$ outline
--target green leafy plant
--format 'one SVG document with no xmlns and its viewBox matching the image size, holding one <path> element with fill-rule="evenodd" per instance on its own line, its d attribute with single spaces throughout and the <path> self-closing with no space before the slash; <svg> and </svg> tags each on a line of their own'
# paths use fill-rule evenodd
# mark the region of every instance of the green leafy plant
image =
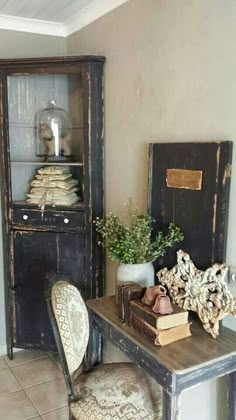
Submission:
<svg viewBox="0 0 236 420">
<path fill-rule="evenodd" d="M 154 238 L 152 235 L 152 224 L 153 220 L 149 214 L 138 214 L 137 209 L 130 204 L 128 207 L 127 220 L 123 220 L 110 211 L 104 219 L 97 218 L 94 222 L 100 238 L 98 243 L 106 249 L 109 257 L 113 260 L 117 260 L 122 263 L 127 264 L 139 264 L 153 261 L 157 258 L 164 255 L 168 247 L 172 247 L 177 242 L 182 241 L 184 237 L 179 227 L 172 223 L 169 224 L 166 234 L 161 231 L 160 230 Z"/>
</svg>

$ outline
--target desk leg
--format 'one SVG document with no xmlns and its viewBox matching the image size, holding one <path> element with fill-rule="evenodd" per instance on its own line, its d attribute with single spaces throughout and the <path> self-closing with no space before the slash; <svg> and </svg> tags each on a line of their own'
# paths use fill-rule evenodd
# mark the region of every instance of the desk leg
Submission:
<svg viewBox="0 0 236 420">
<path fill-rule="evenodd" d="M 90 335 L 88 344 L 86 352 L 84 357 L 83 364 L 84 370 L 89 370 L 93 367 L 101 363 L 102 361 L 102 337 L 100 333 L 94 328 L 93 327 L 92 323 L 90 323 Z"/>
<path fill-rule="evenodd" d="M 229 379 L 228 386 L 228 420 L 236 420 L 236 371 L 228 375 Z"/>
<path fill-rule="evenodd" d="M 180 398 L 181 398 L 180 394 L 175 396 L 172 396 L 169 394 L 163 389 L 163 420 L 180 420 Z"/>
</svg>

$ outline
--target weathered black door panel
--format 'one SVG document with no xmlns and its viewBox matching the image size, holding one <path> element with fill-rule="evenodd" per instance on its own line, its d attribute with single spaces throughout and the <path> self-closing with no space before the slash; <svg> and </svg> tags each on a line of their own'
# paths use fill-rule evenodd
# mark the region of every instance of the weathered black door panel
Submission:
<svg viewBox="0 0 236 420">
<path fill-rule="evenodd" d="M 49 322 L 44 297 L 44 290 L 46 286 L 46 273 L 55 271 L 56 255 L 56 236 L 49 233 L 16 232 L 13 236 L 14 245 L 14 271 L 15 317 L 15 340 L 17 345 L 24 344 L 30 344 L 34 346 L 40 345 L 45 339 L 45 325 Z M 51 340 L 47 337 L 53 345 L 52 335 Z"/>
<path fill-rule="evenodd" d="M 72 281 L 76 283 L 82 294 L 85 299 L 86 295 L 85 285 L 86 287 L 84 268 L 85 270 L 85 249 L 84 242 L 85 244 L 85 239 L 84 235 L 80 234 L 75 235 L 65 233 L 57 236 L 58 240 L 57 248 L 59 257 L 58 262 L 58 272 L 63 275 L 69 277 Z"/>
<path fill-rule="evenodd" d="M 195 143 L 156 143 L 150 145 L 149 202 L 149 213 L 156 218 L 160 227 L 165 228 L 169 222 L 174 221 L 184 231 L 184 241 L 166 253 L 164 258 L 158 259 L 156 263 L 159 268 L 165 266 L 172 267 L 176 262 L 176 249 L 181 248 L 190 254 L 193 260 L 199 268 L 205 268 L 215 262 L 221 262 L 225 260 L 227 230 L 232 152 L 232 142 L 223 142 Z M 170 178 L 174 174 L 175 178 Z"/>
<path fill-rule="evenodd" d="M 43 232 L 29 232 L 19 231 L 14 233 L 13 238 L 14 281 L 12 295 L 13 293 L 13 304 L 15 311 L 15 336 L 14 338 L 16 347 L 29 347 L 38 348 L 49 347 L 54 345 L 54 341 L 48 316 L 45 300 L 45 290 L 47 287 L 47 274 L 57 272 L 63 275 L 67 275 L 77 283 L 80 288 L 84 289 L 84 235 L 58 234 Z"/>
</svg>

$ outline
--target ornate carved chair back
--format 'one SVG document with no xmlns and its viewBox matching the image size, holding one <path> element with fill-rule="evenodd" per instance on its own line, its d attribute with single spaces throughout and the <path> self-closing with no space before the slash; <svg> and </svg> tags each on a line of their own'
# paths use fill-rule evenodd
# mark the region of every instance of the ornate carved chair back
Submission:
<svg viewBox="0 0 236 420">
<path fill-rule="evenodd" d="M 77 397 L 75 397 L 72 385 L 71 378 L 75 372 L 79 369 L 82 363 L 87 346 L 89 337 L 89 322 L 87 309 L 78 289 L 67 278 L 56 275 L 51 281 L 51 285 L 47 293 L 47 300 L 49 315 L 57 347 L 61 361 L 70 400 L 72 401 Z"/>
</svg>

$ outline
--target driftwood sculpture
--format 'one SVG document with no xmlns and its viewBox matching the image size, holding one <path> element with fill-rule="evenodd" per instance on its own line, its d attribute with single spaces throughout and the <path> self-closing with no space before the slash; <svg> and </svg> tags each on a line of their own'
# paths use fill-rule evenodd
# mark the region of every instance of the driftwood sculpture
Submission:
<svg viewBox="0 0 236 420">
<path fill-rule="evenodd" d="M 215 339 L 219 334 L 219 321 L 223 319 L 225 315 L 230 314 L 236 316 L 236 301 L 232 294 L 228 289 L 226 281 L 228 267 L 223 264 L 215 264 L 211 267 L 203 271 L 196 268 L 189 255 L 181 250 L 177 251 L 177 265 L 170 269 L 164 268 L 157 273 L 157 276 L 162 285 L 166 285 L 168 289 L 173 302 L 185 310 L 190 310 L 197 313 L 205 330 Z"/>
</svg>

